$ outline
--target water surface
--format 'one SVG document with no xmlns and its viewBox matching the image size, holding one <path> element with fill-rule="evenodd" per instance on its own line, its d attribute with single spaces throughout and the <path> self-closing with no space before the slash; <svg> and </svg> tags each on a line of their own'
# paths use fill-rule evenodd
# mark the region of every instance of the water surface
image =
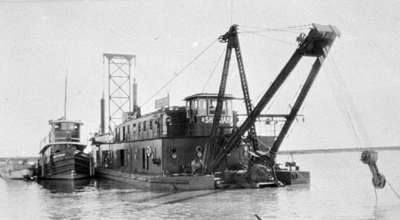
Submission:
<svg viewBox="0 0 400 220">
<path fill-rule="evenodd" d="M 346 153 L 299 155 L 294 158 L 302 169 L 311 171 L 311 183 L 307 185 L 288 186 L 280 188 L 248 189 L 242 190 L 218 190 L 172 193 L 149 192 L 134 188 L 129 185 L 113 181 L 103 180 L 61 181 L 44 181 L 40 182 L 6 181 L 0 179 L 0 219 L 256 219 L 255 213 L 263 219 L 400 219 L 400 199 L 393 193 L 388 185 L 383 189 L 377 191 L 378 200 L 375 204 L 375 196 L 371 181 L 371 175 L 368 167 L 359 161 L 360 153 Z M 400 152 L 395 151 L 379 152 L 378 167 L 396 190 L 400 191 L 400 165 L 399 160 Z M 290 158 L 281 155 L 277 160 L 284 161 Z"/>
</svg>

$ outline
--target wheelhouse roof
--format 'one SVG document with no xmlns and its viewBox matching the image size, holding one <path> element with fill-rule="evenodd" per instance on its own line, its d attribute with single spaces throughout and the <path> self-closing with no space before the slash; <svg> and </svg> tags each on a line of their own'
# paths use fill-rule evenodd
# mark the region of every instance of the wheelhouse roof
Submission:
<svg viewBox="0 0 400 220">
<path fill-rule="evenodd" d="M 184 101 L 187 101 L 198 98 L 217 98 L 218 96 L 218 94 L 216 93 L 199 93 L 192 95 L 185 98 Z M 230 94 L 225 94 L 224 98 L 225 100 L 229 100 L 236 99 Z"/>
<path fill-rule="evenodd" d="M 52 143 L 47 144 L 40 150 L 39 154 L 43 153 L 45 151 L 50 147 L 54 145 L 65 144 L 76 145 L 83 146 L 87 146 L 87 145 L 82 143 L 76 142 L 54 142 Z"/>
<path fill-rule="evenodd" d="M 79 120 L 70 120 L 62 119 L 59 119 L 55 120 L 49 120 L 49 124 L 62 123 L 73 123 L 81 125 L 84 125 L 82 124 L 84 123 Z"/>
</svg>

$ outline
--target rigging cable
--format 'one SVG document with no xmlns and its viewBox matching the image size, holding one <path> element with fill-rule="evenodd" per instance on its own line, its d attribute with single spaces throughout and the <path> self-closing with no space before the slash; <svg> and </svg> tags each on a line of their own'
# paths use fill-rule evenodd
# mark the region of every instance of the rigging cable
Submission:
<svg viewBox="0 0 400 220">
<path fill-rule="evenodd" d="M 371 41 L 367 41 L 368 44 L 372 46 L 381 54 L 381 62 L 384 64 L 386 64 L 386 59 L 387 57 L 385 53 L 381 51 L 379 47 L 378 49 L 378 45 L 374 43 L 376 42 Z M 358 29 L 357 31 L 357 27 L 350 22 L 349 22 L 345 19 L 344 19 L 340 13 L 337 13 L 338 17 L 343 20 L 346 25 L 348 25 L 351 29 L 355 31 L 357 35 L 360 35 Z M 400 199 L 400 195 L 394 188 L 386 178 L 386 181 L 393 192 L 397 197 L 399 199 Z M 377 196 L 376 189 L 374 186 L 375 191 L 376 201 L 377 203 Z M 384 70 L 388 71 L 388 65 L 383 65 L 387 68 Z M 384 59 L 382 59 L 383 56 Z"/>
<path fill-rule="evenodd" d="M 395 195 L 396 195 L 398 199 L 400 199 L 400 195 L 394 188 L 388 180 L 386 180 L 386 181 Z"/>
<path fill-rule="evenodd" d="M 356 143 L 361 150 L 363 146 L 371 147 L 371 143 L 367 132 L 364 126 L 357 110 L 355 106 L 352 98 L 349 93 L 346 85 L 344 80 L 341 76 L 339 72 L 340 72 L 333 57 L 328 57 L 328 62 L 332 68 L 328 75 L 332 79 L 329 81 L 332 89 L 334 90 L 333 93 L 337 102 L 341 110 L 344 115 L 346 120 L 350 126 L 354 135 Z"/>
<path fill-rule="evenodd" d="M 292 46 L 294 45 L 298 46 L 295 43 L 283 40 L 277 38 L 271 37 L 267 35 L 258 33 L 250 32 L 240 32 L 238 33 L 247 34 L 252 34 L 257 36 L 262 37 L 275 41 L 285 44 Z"/>
<path fill-rule="evenodd" d="M 306 24 L 302 25 L 296 25 L 280 27 L 272 27 L 274 28 L 269 27 L 253 26 L 241 25 L 241 27 L 252 29 L 257 29 L 267 31 L 279 31 L 296 30 L 304 30 L 309 28 L 313 25 L 311 24 Z"/>
<path fill-rule="evenodd" d="M 357 125 L 362 126 L 360 119 L 358 118 L 359 116 L 356 111 L 352 113 L 354 113 L 353 118 L 349 111 L 352 110 L 356 110 L 354 106 L 354 103 L 350 102 L 353 100 L 349 99 L 350 103 L 346 103 L 348 104 L 347 108 L 354 108 L 352 109 L 344 109 L 346 116 L 350 119 L 350 123 L 354 133 L 356 136 L 358 140 L 360 145 L 360 150 L 362 147 L 362 138 L 367 138 L 367 145 L 371 143 L 369 141 L 368 137 L 369 138 L 365 130 L 359 131 L 357 132 L 358 128 Z M 400 194 L 399 194 L 388 180 L 386 177 L 386 181 L 394 194 L 395 194 L 398 199 L 400 199 Z M 378 202 L 377 187 L 374 187 L 375 200 L 376 204 Z M 337 68 L 335 62 L 332 57 L 332 62 L 333 66 Z M 341 76 L 337 75 L 338 78 L 335 79 L 339 80 L 337 81 L 344 80 L 339 78 Z M 342 85 L 345 86 L 343 81 L 341 81 Z M 353 122 L 351 119 L 352 117 L 354 120 Z M 363 129 L 365 128 L 363 127 L 359 127 Z M 364 137 L 362 137 L 358 136 L 360 135 Z M 357 123 L 359 124 L 354 124 Z"/>
<path fill-rule="evenodd" d="M 218 40 L 219 39 L 214 39 L 209 45 L 198 54 L 189 62 L 178 71 L 176 72 L 174 72 L 174 76 L 160 87 L 157 91 L 142 104 L 141 107 L 145 106 L 147 104 L 157 95 L 166 87 L 172 82 L 182 73 L 189 67 L 202 55 L 215 44 Z"/>
<path fill-rule="evenodd" d="M 201 91 L 203 93 L 205 89 L 208 85 L 217 68 L 219 63 L 220 63 L 221 59 L 225 52 L 224 50 L 223 50 L 219 57 L 218 57 L 215 65 L 209 75 Z"/>
</svg>

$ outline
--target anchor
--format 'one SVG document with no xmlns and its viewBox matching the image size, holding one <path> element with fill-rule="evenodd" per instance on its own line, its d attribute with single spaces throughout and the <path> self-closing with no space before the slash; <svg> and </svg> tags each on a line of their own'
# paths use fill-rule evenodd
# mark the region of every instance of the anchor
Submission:
<svg viewBox="0 0 400 220">
<path fill-rule="evenodd" d="M 380 173 L 376 164 L 378 157 L 378 155 L 376 151 L 370 150 L 365 150 L 367 151 L 363 151 L 361 155 L 361 161 L 369 166 L 371 172 L 373 177 L 372 178 L 373 187 L 381 189 L 384 188 L 385 184 L 386 184 L 386 180 L 385 176 Z"/>
</svg>

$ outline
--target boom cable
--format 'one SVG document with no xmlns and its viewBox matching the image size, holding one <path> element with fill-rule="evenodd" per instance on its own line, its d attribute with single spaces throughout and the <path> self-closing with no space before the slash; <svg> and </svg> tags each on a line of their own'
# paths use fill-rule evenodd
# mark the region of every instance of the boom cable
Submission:
<svg viewBox="0 0 400 220">
<path fill-rule="evenodd" d="M 291 42 L 276 38 L 263 34 L 254 32 L 240 32 L 238 33 L 247 34 L 252 34 L 256 36 L 262 37 L 275 41 L 285 44 L 292 46 L 298 46 L 295 43 Z"/>
<path fill-rule="evenodd" d="M 308 29 L 313 25 L 311 24 L 306 24 L 302 25 L 296 25 L 280 27 L 272 27 L 253 26 L 241 25 L 241 27 L 252 29 L 255 29 L 267 31 L 279 31 L 296 30 L 303 30 Z"/>
<path fill-rule="evenodd" d="M 188 68 L 202 55 L 216 43 L 218 39 L 215 39 L 198 54 L 191 60 L 178 71 L 173 73 L 174 74 L 172 78 L 165 83 L 151 96 L 139 107 L 141 107 L 145 106 L 147 104 L 157 95 L 166 87 L 172 82 Z"/>
<path fill-rule="evenodd" d="M 205 89 L 208 85 L 216 70 L 221 60 L 223 55 L 224 55 L 225 52 L 224 49 L 218 58 L 215 65 L 209 75 L 201 91 L 203 93 Z"/>
</svg>

